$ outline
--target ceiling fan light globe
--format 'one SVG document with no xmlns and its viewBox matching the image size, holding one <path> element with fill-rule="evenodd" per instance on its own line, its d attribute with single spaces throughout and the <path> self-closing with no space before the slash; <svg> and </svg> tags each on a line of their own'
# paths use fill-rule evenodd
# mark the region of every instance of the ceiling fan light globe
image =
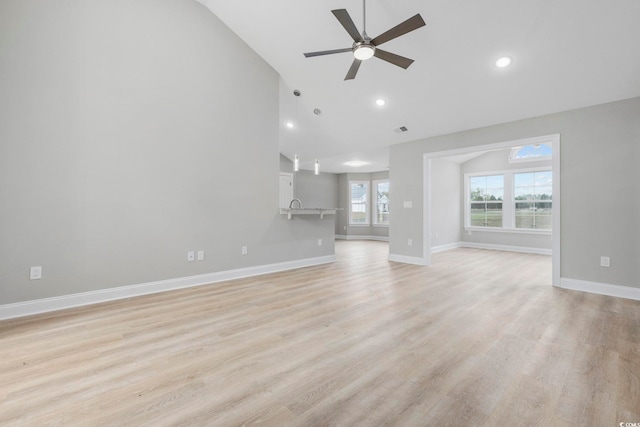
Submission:
<svg viewBox="0 0 640 427">
<path fill-rule="evenodd" d="M 374 56 L 375 51 L 375 47 L 371 45 L 365 44 L 361 44 L 363 45 L 359 45 L 354 48 L 353 53 L 354 57 L 359 60 L 365 60 L 369 59 Z"/>
</svg>

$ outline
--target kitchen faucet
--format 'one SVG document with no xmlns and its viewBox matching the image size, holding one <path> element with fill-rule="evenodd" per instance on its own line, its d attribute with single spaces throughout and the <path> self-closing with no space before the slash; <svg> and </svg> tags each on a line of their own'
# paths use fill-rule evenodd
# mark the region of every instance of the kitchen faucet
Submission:
<svg viewBox="0 0 640 427">
<path fill-rule="evenodd" d="M 302 205 L 300 199 L 296 198 L 293 198 L 290 203 L 289 208 L 293 208 L 293 203 L 297 201 L 298 205 L 298 209 L 301 209 L 302 207 Z"/>
</svg>

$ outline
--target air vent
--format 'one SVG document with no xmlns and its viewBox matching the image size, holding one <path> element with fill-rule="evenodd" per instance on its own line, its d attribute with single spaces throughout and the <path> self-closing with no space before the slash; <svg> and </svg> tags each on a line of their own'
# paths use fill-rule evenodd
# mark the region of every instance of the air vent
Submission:
<svg viewBox="0 0 640 427">
<path fill-rule="evenodd" d="M 399 133 L 406 132 L 408 131 L 408 128 L 406 126 L 402 126 L 400 127 L 395 129 L 395 131 Z"/>
</svg>

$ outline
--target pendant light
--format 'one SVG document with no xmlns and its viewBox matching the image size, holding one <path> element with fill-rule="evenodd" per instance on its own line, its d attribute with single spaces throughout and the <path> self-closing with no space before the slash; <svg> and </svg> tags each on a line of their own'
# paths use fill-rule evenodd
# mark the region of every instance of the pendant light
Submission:
<svg viewBox="0 0 640 427">
<path fill-rule="evenodd" d="M 299 157 L 297 153 L 298 149 L 298 138 L 295 139 L 296 152 L 294 156 L 293 168 L 294 172 L 298 172 L 299 170 Z M 298 110 L 298 99 L 301 95 L 301 92 L 297 89 L 296 88 L 293 92 L 294 96 L 296 96 L 296 119 L 299 123 Z"/>
<path fill-rule="evenodd" d="M 314 170 L 315 175 L 319 175 L 319 161 L 317 157 L 316 156 Z M 313 111 L 316 116 L 320 116 L 322 113 L 320 109 L 319 108 L 315 108 L 314 111 Z M 315 148 L 316 154 L 317 156 L 318 151 L 317 140 L 316 138 Z"/>
</svg>

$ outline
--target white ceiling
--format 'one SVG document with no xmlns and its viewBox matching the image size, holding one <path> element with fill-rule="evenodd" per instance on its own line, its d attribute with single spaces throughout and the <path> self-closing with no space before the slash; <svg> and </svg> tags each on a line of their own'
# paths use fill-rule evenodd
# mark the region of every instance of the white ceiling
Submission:
<svg viewBox="0 0 640 427">
<path fill-rule="evenodd" d="M 367 0 L 367 34 L 374 37 L 417 13 L 421 14 L 427 25 L 383 45 L 385 50 L 414 59 L 415 63 L 405 70 L 373 57 L 363 63 L 355 80 L 343 81 L 353 59 L 351 52 L 305 59 L 303 52 L 351 47 L 352 40 L 332 14 L 333 9 L 347 9 L 358 28 L 362 28 L 362 0 L 197 0 L 204 4 L 280 74 L 280 144 L 281 152 L 291 158 L 299 152 L 303 168 L 312 169 L 314 157 L 318 157 L 324 172 L 366 172 L 384 170 L 388 167 L 388 147 L 393 144 L 633 97 L 640 95 L 640 0 L 430 0 Z M 512 66 L 498 70 L 493 62 L 504 54 L 513 57 Z M 352 168 L 342 164 L 351 160 L 370 162 L 367 166 Z M 376 106 L 374 100 L 380 97 L 388 101 L 384 108 Z M 283 124 L 289 119 L 297 126 L 291 131 Z M 405 125 L 409 130 L 403 134 L 394 130 Z M 298 88 L 303 94 L 297 99 L 292 92 Z M 323 110 L 321 115 L 312 114 L 315 107 Z"/>
</svg>

